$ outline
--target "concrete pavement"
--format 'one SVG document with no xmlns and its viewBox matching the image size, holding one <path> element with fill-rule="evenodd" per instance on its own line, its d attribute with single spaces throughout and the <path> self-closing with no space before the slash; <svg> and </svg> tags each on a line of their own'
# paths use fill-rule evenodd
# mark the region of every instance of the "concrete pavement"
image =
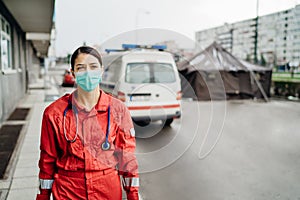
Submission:
<svg viewBox="0 0 300 200">
<path fill-rule="evenodd" d="M 30 85 L 30 89 L 28 94 L 24 98 L 17 107 L 22 107 L 31 108 L 29 113 L 25 121 L 22 132 L 20 134 L 18 144 L 12 157 L 13 161 L 11 162 L 11 166 L 9 166 L 8 179 L 0 182 L 0 187 L 4 191 L 0 199 L 14 200 L 19 199 L 35 199 L 36 195 L 38 191 L 38 167 L 37 165 L 39 157 L 39 144 L 41 121 L 42 114 L 44 109 L 50 102 L 45 102 L 45 95 L 58 94 L 57 88 L 49 88 L 44 90 L 45 83 L 43 79 L 39 79 L 35 84 Z"/>
<path fill-rule="evenodd" d="M 137 140 L 140 165 L 141 190 L 145 200 L 159 199 L 182 200 L 180 199 L 197 200 L 286 200 L 291 199 L 300 200 L 299 180 L 300 174 L 300 145 L 299 125 L 300 109 L 299 102 L 283 101 L 272 101 L 265 103 L 248 100 L 223 101 L 212 102 L 192 102 L 183 104 L 182 120 L 180 125 L 174 124 L 153 137 Z M 194 138 L 192 137 L 195 124 L 199 124 Z M 200 109 L 197 114 L 197 105 Z M 223 109 L 223 104 L 227 107 Z"/>
</svg>

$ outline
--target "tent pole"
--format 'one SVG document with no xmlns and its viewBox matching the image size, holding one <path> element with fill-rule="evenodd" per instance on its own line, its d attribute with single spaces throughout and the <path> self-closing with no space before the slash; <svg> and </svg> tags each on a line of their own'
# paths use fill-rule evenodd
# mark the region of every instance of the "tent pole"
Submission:
<svg viewBox="0 0 300 200">
<path fill-rule="evenodd" d="M 258 80 L 257 79 L 253 71 L 249 70 L 250 72 L 250 73 L 254 79 L 256 83 L 259 88 L 259 89 L 261 92 L 266 102 L 269 102 L 269 100 L 262 86 Z"/>
</svg>

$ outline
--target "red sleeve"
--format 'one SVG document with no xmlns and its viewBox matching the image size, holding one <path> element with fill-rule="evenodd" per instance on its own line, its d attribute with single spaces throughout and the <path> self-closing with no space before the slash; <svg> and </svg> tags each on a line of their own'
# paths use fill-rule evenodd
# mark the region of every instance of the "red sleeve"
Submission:
<svg viewBox="0 0 300 200">
<path fill-rule="evenodd" d="M 43 117 L 40 144 L 40 155 L 39 164 L 40 172 L 39 170 L 40 190 L 40 194 L 37 195 L 36 199 L 39 200 L 43 200 L 50 199 L 52 184 L 54 179 L 55 167 L 56 160 L 57 156 L 57 148 L 55 136 L 55 130 L 53 125 L 53 121 L 50 117 L 45 110 Z"/>
<path fill-rule="evenodd" d="M 55 166 L 57 155 L 57 143 L 55 138 L 56 134 L 55 133 L 55 129 L 53 125 L 53 120 L 51 120 L 50 115 L 45 112 L 43 116 L 42 125 L 41 135 L 40 146 L 40 152 L 39 169 L 40 167 L 39 178 L 42 179 L 53 179 L 55 170 Z"/>
<path fill-rule="evenodd" d="M 135 154 L 135 149 L 136 145 L 135 140 L 135 133 L 131 117 L 128 110 L 124 105 L 123 112 L 119 112 L 120 116 L 119 117 L 120 121 L 115 143 L 118 162 L 118 168 L 119 172 L 123 177 L 123 186 L 127 194 L 127 200 L 138 200 L 139 177 L 138 172 L 138 165 L 137 160 Z"/>
</svg>

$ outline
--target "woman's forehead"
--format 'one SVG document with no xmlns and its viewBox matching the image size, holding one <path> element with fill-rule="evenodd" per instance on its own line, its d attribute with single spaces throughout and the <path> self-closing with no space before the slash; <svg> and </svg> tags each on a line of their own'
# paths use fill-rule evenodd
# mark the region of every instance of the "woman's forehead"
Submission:
<svg viewBox="0 0 300 200">
<path fill-rule="evenodd" d="M 88 54 L 84 54 L 83 53 L 79 54 L 75 60 L 75 63 L 80 63 L 78 62 L 83 63 L 99 63 L 98 59 L 92 55 Z"/>
</svg>

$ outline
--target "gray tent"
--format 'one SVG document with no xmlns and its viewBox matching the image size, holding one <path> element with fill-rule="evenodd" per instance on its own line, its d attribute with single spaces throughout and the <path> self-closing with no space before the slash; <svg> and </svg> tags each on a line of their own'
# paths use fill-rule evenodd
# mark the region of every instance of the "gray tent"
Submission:
<svg viewBox="0 0 300 200">
<path fill-rule="evenodd" d="M 177 63 L 178 69 L 182 77 L 182 89 L 184 97 L 191 97 L 198 100 L 220 100 L 229 99 L 260 98 L 267 100 L 270 95 L 271 77 L 272 69 L 252 64 L 238 59 L 221 46 L 214 42 L 214 43 L 198 54 L 187 60 Z"/>
</svg>

